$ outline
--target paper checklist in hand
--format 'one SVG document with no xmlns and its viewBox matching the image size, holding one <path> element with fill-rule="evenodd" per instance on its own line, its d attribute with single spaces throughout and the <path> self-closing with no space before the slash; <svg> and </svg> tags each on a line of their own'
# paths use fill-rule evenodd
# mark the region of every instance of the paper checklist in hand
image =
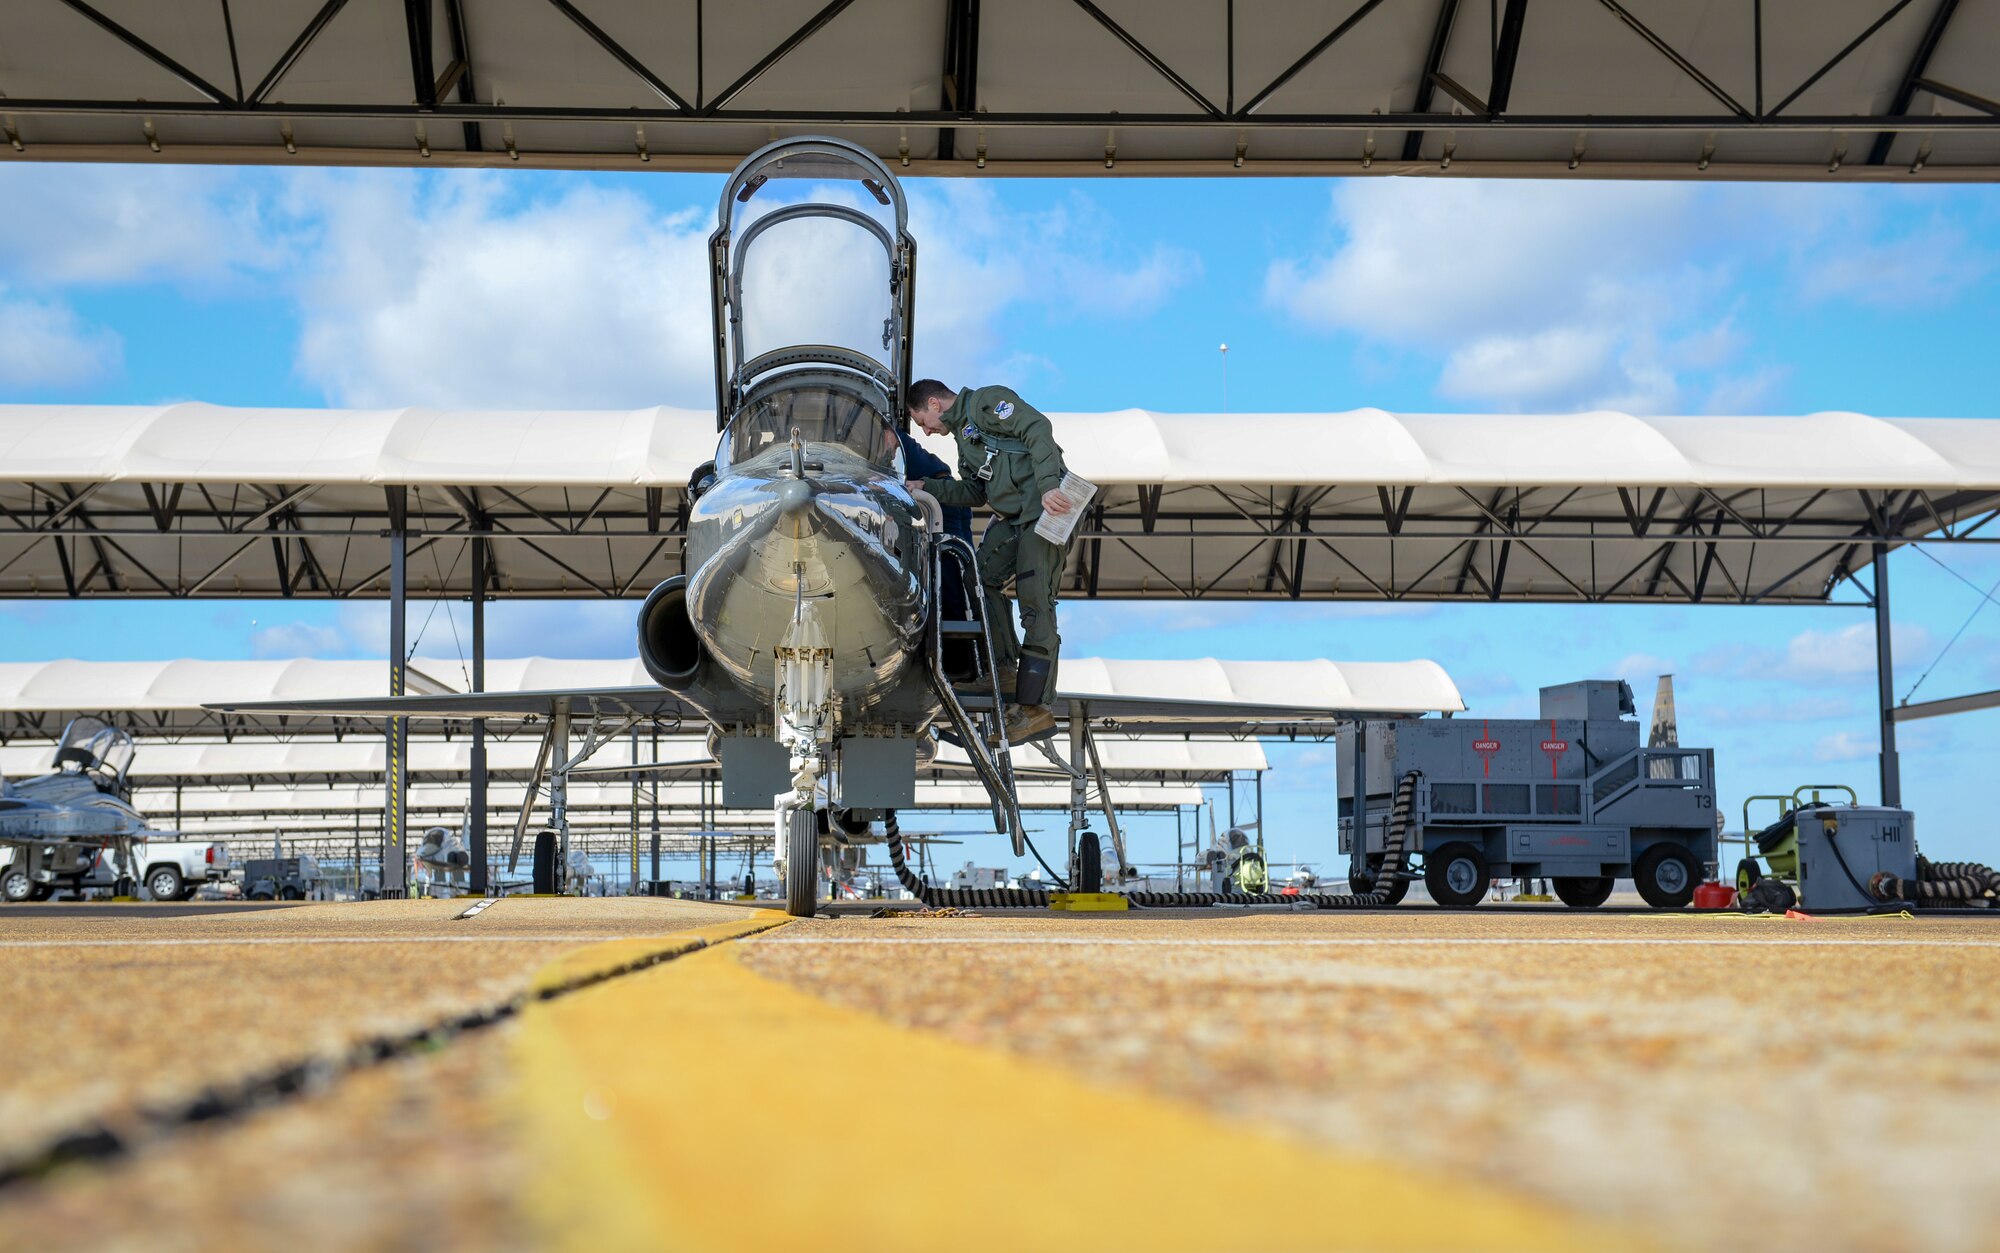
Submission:
<svg viewBox="0 0 2000 1253">
<path fill-rule="evenodd" d="M 1071 472 L 1066 472 L 1056 491 L 1070 501 L 1071 510 L 1059 516 L 1044 510 L 1034 528 L 1035 533 L 1052 543 L 1066 546 L 1086 508 L 1098 490 L 1096 485 Z"/>
</svg>

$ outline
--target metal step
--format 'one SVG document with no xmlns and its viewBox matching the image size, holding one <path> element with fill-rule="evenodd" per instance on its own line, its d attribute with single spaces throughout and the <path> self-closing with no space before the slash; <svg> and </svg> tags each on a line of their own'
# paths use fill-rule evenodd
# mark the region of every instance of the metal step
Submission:
<svg viewBox="0 0 2000 1253">
<path fill-rule="evenodd" d="M 946 637 L 968 637 L 979 638 L 985 635 L 983 624 L 977 621 L 958 621 L 948 620 L 937 623 L 940 634 Z"/>
</svg>

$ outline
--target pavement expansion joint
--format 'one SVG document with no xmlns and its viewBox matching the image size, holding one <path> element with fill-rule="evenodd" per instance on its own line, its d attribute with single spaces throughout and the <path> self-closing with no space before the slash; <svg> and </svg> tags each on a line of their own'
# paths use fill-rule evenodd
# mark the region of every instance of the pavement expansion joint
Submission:
<svg viewBox="0 0 2000 1253">
<path fill-rule="evenodd" d="M 373 1036 L 333 1053 L 308 1056 L 273 1066 L 239 1080 L 209 1085 L 189 1098 L 144 1106 L 126 1115 L 93 1118 L 0 1161 L 0 1199 L 13 1189 L 41 1180 L 64 1167 L 89 1163 L 107 1164 L 196 1128 L 222 1124 L 286 1102 L 323 1094 L 344 1078 L 385 1063 L 442 1049 L 459 1037 L 512 1019 L 531 1001 L 547 1002 L 787 922 L 787 918 L 768 916 L 645 938 L 619 938 L 573 954 L 546 967 L 529 989 L 488 1006 L 454 1013 L 408 1031 Z"/>
</svg>

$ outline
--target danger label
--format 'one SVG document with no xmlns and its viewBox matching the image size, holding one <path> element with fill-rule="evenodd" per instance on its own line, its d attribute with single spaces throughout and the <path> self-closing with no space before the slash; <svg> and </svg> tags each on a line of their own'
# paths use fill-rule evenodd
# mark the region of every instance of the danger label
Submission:
<svg viewBox="0 0 2000 1253">
<path fill-rule="evenodd" d="M 1565 739 L 1557 738 L 1556 723 L 1551 719 L 1550 738 L 1543 740 L 1540 745 L 1541 751 L 1548 755 L 1551 763 L 1551 778 L 1558 778 L 1560 757 L 1569 750 L 1571 744 Z"/>
<path fill-rule="evenodd" d="M 1471 744 L 1472 750 L 1481 756 L 1484 776 L 1490 777 L 1492 759 L 1502 748 L 1501 742 L 1490 736 L 1490 723 L 1482 721 L 1482 737 Z"/>
</svg>

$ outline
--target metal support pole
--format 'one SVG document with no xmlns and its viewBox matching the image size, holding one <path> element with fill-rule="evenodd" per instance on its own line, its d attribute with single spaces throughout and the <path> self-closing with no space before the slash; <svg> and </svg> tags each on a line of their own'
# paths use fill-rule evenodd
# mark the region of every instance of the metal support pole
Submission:
<svg viewBox="0 0 2000 1253">
<path fill-rule="evenodd" d="M 635 770 L 630 774 L 631 796 L 631 817 L 629 879 L 631 894 L 637 895 L 640 872 L 640 773 Z M 639 734 L 636 724 L 630 733 L 631 762 L 636 765 L 639 761 Z"/>
<path fill-rule="evenodd" d="M 569 824 L 567 811 L 568 751 L 571 710 L 567 698 L 555 701 L 550 730 L 551 738 L 549 792 L 552 826 L 556 833 L 557 861 L 555 876 L 558 892 L 566 890 L 569 871 Z"/>
<path fill-rule="evenodd" d="M 1265 825 L 1263 821 L 1262 769 L 1253 773 L 1257 838 L 1256 844 L 1260 856 L 1266 853 L 1265 836 Z"/>
<path fill-rule="evenodd" d="M 1072 769 L 1070 784 L 1070 819 L 1068 835 L 1068 874 L 1073 877 L 1077 863 L 1079 839 L 1087 824 L 1087 784 L 1089 763 L 1087 757 L 1087 736 L 1088 704 L 1072 701 L 1069 712 L 1068 729 L 1070 745 L 1070 762 Z"/>
<path fill-rule="evenodd" d="M 1351 825 L 1352 839 L 1350 851 L 1349 874 L 1350 884 L 1366 876 L 1368 803 L 1366 734 L 1367 724 L 1363 721 L 1355 721 L 1354 726 L 1354 750 L 1352 755 L 1351 804 Z"/>
<path fill-rule="evenodd" d="M 471 864 L 470 893 L 483 896 L 489 891 L 490 873 L 488 850 L 488 767 L 484 718 L 474 718 L 471 723 L 470 796 L 468 837 Z M 472 573 L 471 629 L 472 642 L 471 687 L 476 693 L 485 691 L 485 609 L 489 539 L 474 538 L 471 549 Z"/>
<path fill-rule="evenodd" d="M 406 892 L 408 870 L 404 842 L 408 793 L 407 768 L 408 720 L 394 717 L 388 721 L 386 748 L 384 826 L 381 872 L 381 888 L 386 896 L 399 897 Z M 389 696 L 398 698 L 405 693 L 407 580 L 406 575 L 406 488 L 387 488 L 390 513 L 390 598 L 389 649 L 390 653 Z"/>
<path fill-rule="evenodd" d="M 1183 816 L 1184 807 L 1177 804 L 1174 809 L 1176 820 L 1176 891 L 1185 891 L 1183 864 L 1184 852 Z"/>
<path fill-rule="evenodd" d="M 651 881 L 658 882 L 661 877 L 661 837 L 659 791 L 661 778 L 656 774 L 650 779 L 651 825 Z M 655 721 L 652 733 L 652 761 L 660 760 L 658 725 Z"/>
<path fill-rule="evenodd" d="M 1890 548 L 1884 543 L 1874 543 L 1872 557 L 1874 576 L 1874 613 L 1880 745 L 1880 787 L 1883 806 L 1900 807 L 1900 769 L 1895 737 L 1894 709 L 1895 705 L 1892 648 L 1892 631 L 1890 587 L 1887 563 Z"/>
</svg>

